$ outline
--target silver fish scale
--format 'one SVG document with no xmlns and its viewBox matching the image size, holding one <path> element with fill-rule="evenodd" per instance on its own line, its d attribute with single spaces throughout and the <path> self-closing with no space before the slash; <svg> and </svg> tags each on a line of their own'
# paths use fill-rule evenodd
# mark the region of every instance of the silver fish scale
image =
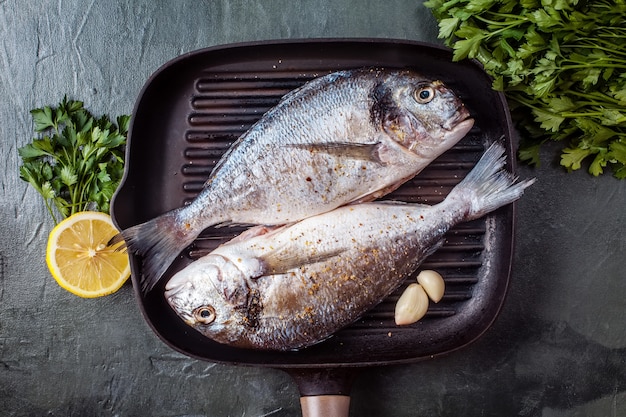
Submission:
<svg viewBox="0 0 626 417">
<path fill-rule="evenodd" d="M 184 151 L 185 163 L 179 168 L 183 178 L 182 187 L 187 196 L 180 204 L 188 204 L 202 189 L 205 181 L 222 155 L 240 135 L 247 131 L 265 112 L 275 106 L 285 94 L 317 77 L 334 71 L 317 69 L 308 71 L 234 72 L 208 72 L 196 82 L 191 102 L 192 110 L 188 119 L 185 140 L 188 145 Z M 482 265 L 481 257 L 484 247 L 485 224 L 482 219 L 454 227 L 446 236 L 446 241 L 440 249 L 423 263 L 420 269 L 434 269 L 442 274 L 446 282 L 445 297 L 437 304 L 431 304 L 426 317 L 432 319 L 453 316 L 472 295 L 472 287 L 477 281 L 477 271 Z M 416 203 L 435 204 L 443 200 L 448 193 L 473 166 L 475 162 L 459 162 L 458 153 L 471 154 L 476 161 L 484 149 L 477 137 L 479 132 L 474 128 L 466 138 L 436 160 L 416 177 L 383 199 Z M 407 284 L 415 281 L 416 272 L 405 284 L 378 306 L 341 332 L 366 332 L 368 328 L 378 332 L 387 328 L 395 333 L 403 331 L 402 327 L 395 326 L 393 319 L 395 303 Z M 246 229 L 242 227 L 226 227 L 219 229 L 211 229 L 202 233 L 188 253 L 187 257 L 196 260 Z"/>
</svg>

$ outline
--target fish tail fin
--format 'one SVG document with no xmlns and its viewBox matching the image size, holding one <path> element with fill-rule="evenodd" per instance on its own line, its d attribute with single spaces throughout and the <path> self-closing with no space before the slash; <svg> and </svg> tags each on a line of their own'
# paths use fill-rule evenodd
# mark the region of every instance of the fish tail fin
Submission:
<svg viewBox="0 0 626 417">
<path fill-rule="evenodd" d="M 140 278 L 141 289 L 145 294 L 155 286 L 181 251 L 193 242 L 197 235 L 189 228 L 185 228 L 178 220 L 178 213 L 180 208 L 166 213 L 149 221 L 128 228 L 112 238 L 109 244 L 114 244 L 122 241 L 126 243 L 119 249 L 127 248 L 127 250 L 142 257 L 142 274 Z"/>
<path fill-rule="evenodd" d="M 486 214 L 515 201 L 523 195 L 525 189 L 535 182 L 534 178 L 516 182 L 517 178 L 504 169 L 505 161 L 505 150 L 503 146 L 494 142 L 485 152 L 481 158 L 470 172 L 450 193 L 453 198 L 461 198 L 469 202 L 468 220 L 480 218 Z"/>
</svg>

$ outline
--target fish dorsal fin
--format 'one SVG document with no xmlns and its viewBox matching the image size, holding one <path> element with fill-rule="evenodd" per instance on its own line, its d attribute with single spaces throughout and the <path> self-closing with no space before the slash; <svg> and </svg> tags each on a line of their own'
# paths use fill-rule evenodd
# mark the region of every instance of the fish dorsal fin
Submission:
<svg viewBox="0 0 626 417">
<path fill-rule="evenodd" d="M 379 150 L 381 146 L 381 142 L 363 143 L 337 142 L 328 142 L 324 143 L 313 143 L 291 144 L 287 146 L 308 151 L 312 153 L 324 153 L 332 156 L 360 160 L 382 164 L 383 163 L 379 155 Z"/>
</svg>

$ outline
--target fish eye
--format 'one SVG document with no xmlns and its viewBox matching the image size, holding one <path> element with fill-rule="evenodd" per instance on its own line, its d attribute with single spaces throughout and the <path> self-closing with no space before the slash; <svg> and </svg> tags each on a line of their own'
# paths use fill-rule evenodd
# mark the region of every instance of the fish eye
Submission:
<svg viewBox="0 0 626 417">
<path fill-rule="evenodd" d="M 425 86 L 416 90 L 414 95 L 417 102 L 421 104 L 426 104 L 430 102 L 435 96 L 435 90 L 430 86 Z"/>
<path fill-rule="evenodd" d="M 196 308 L 193 312 L 193 316 L 196 321 L 202 324 L 209 324 L 213 322 L 216 318 L 216 314 L 215 309 L 211 306 L 207 305 Z"/>
</svg>

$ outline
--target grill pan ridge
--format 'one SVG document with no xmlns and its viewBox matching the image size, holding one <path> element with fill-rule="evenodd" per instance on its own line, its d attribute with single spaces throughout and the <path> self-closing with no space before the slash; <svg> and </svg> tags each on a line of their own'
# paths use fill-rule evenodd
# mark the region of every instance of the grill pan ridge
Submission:
<svg viewBox="0 0 626 417">
<path fill-rule="evenodd" d="M 125 176 L 113 200 L 111 211 L 116 225 L 123 229 L 187 203 L 197 194 L 220 157 L 238 137 L 248 129 L 285 94 L 309 80 L 336 70 L 361 67 L 410 68 L 442 80 L 459 94 L 476 121 L 475 126 L 462 141 L 435 161 L 420 174 L 384 199 L 430 204 L 438 203 L 470 170 L 490 143 L 500 141 L 506 147 L 508 170 L 513 170 L 511 123 L 504 96 L 491 90 L 491 81 L 476 62 L 452 63 L 450 50 L 412 41 L 364 39 L 320 39 L 306 41 L 283 41 L 250 43 L 210 48 L 185 55 L 166 64 L 148 80 L 136 103 L 129 133 Z M 447 235 L 444 245 L 426 260 L 420 269 L 437 269 L 447 282 L 443 300 L 431 306 L 425 318 L 414 325 L 399 327 L 394 324 L 393 315 L 395 303 L 408 282 L 415 280 L 415 274 L 392 295 L 353 324 L 321 343 L 297 352 L 250 351 L 220 345 L 195 332 L 176 317 L 163 297 L 163 285 L 171 274 L 241 232 L 243 227 L 208 228 L 176 261 L 154 291 L 144 295 L 137 289 L 141 268 L 141 257 L 130 255 L 133 285 L 144 318 L 160 338 L 171 347 L 190 356 L 210 361 L 284 368 L 309 368 L 352 367 L 417 361 L 458 349 L 479 337 L 495 320 L 505 296 L 509 278 L 513 246 L 514 206 L 509 205 L 481 219 L 455 226 Z"/>
</svg>

